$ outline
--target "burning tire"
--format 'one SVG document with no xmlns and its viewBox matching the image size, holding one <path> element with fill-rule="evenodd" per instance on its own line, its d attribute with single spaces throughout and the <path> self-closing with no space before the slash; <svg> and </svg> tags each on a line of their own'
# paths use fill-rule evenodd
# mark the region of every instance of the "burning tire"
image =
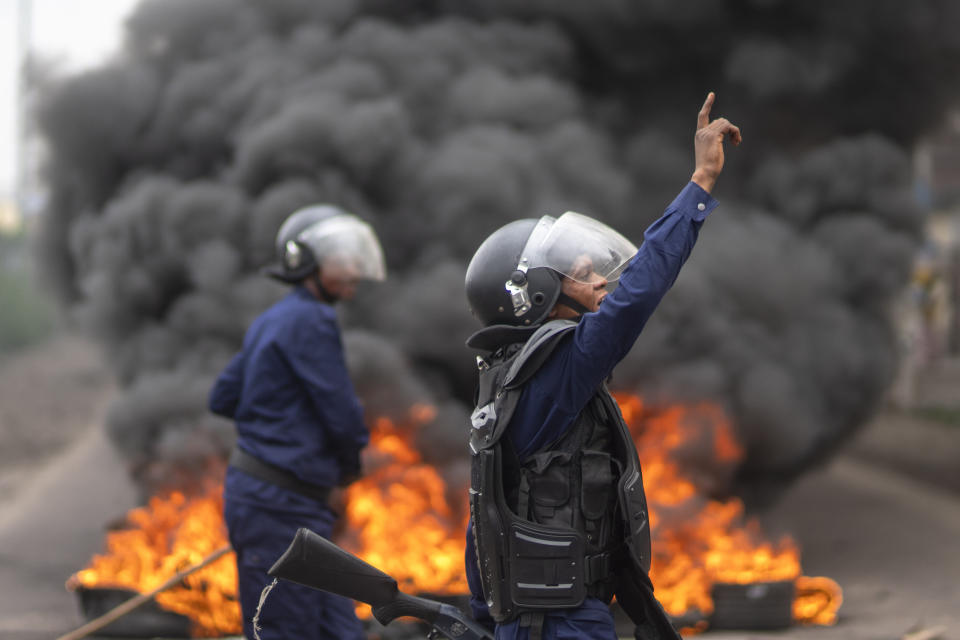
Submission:
<svg viewBox="0 0 960 640">
<path fill-rule="evenodd" d="M 149 601 L 139 607 L 133 612 L 114 621 L 97 631 L 97 636 L 135 638 L 162 636 L 166 638 L 190 638 L 191 619 L 179 614 L 161 609 L 155 601 Z M 118 588 L 90 588 L 78 586 L 76 592 L 83 617 L 89 621 L 97 618 L 137 595 L 135 591 Z"/>
<path fill-rule="evenodd" d="M 712 589 L 712 596 L 715 608 L 710 620 L 710 629 L 767 630 L 788 628 L 793 622 L 792 611 L 795 594 L 795 586 L 793 581 L 780 581 L 776 582 L 760 582 L 747 584 L 715 583 Z"/>
</svg>

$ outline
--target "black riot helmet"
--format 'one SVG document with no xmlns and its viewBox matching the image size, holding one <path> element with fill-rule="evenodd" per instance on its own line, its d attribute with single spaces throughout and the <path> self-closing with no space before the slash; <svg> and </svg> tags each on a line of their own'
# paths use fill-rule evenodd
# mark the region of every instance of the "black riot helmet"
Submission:
<svg viewBox="0 0 960 640">
<path fill-rule="evenodd" d="M 502 227 L 489 236 L 476 251 L 467 269 L 465 283 L 467 297 L 472 313 L 486 326 L 501 324 L 520 326 L 535 326 L 542 323 L 555 304 L 561 290 L 560 277 L 556 272 L 549 268 L 518 269 L 522 252 L 538 221 L 532 218 L 514 221 Z"/>
<path fill-rule="evenodd" d="M 490 235 L 478 248 L 467 269 L 465 287 L 471 311 L 485 326 L 504 325 L 531 327 L 543 323 L 556 303 L 560 301 L 583 313 L 584 308 L 561 292 L 562 278 L 580 280 L 590 274 L 597 274 L 608 281 L 615 281 L 636 251 L 636 246 L 610 227 L 594 219 L 575 212 L 567 212 L 558 218 L 544 216 L 539 219 L 522 219 L 507 224 Z M 589 265 L 588 273 L 583 271 L 583 264 Z"/>
<path fill-rule="evenodd" d="M 335 206 L 326 204 L 317 204 L 301 208 L 290 215 L 281 226 L 275 240 L 278 263 L 265 269 L 268 276 L 289 284 L 295 284 L 316 273 L 324 262 L 333 261 L 339 269 L 348 269 L 354 277 L 382 281 L 386 275 L 382 249 L 376 235 L 370 226 L 355 216 Z"/>
</svg>

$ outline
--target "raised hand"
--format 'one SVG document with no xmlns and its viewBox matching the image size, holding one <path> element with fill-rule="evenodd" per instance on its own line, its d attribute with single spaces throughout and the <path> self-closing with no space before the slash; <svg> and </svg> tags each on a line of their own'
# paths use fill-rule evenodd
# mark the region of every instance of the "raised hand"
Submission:
<svg viewBox="0 0 960 640">
<path fill-rule="evenodd" d="M 724 167 L 724 153 L 723 140 L 728 137 L 734 145 L 739 145 L 742 139 L 740 129 L 725 118 L 720 117 L 710 122 L 710 112 L 715 100 L 715 94 L 710 91 L 698 115 L 695 139 L 695 170 L 691 179 L 707 192 L 712 190 L 718 177 Z"/>
</svg>

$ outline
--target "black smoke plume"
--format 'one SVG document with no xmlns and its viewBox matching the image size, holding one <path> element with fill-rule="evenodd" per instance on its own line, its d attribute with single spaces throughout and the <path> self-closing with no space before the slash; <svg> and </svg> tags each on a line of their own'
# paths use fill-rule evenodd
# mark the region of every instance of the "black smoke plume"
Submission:
<svg viewBox="0 0 960 640">
<path fill-rule="evenodd" d="M 297 207 L 319 201 L 338 203 L 371 221 L 384 242 L 391 277 L 342 310 L 353 370 L 369 413 L 389 413 L 423 401 L 441 407 L 424 451 L 438 463 L 461 471 L 465 422 L 475 374 L 462 340 L 478 327 L 467 310 L 462 286 L 466 262 L 485 235 L 512 219 L 577 210 L 608 222 L 636 240 L 690 177 L 695 115 L 708 89 L 719 95 L 715 111 L 742 126 L 745 144 L 731 153 L 716 192 L 723 205 L 708 221 L 693 257 L 632 353 L 616 372 L 615 386 L 664 400 L 709 397 L 729 409 L 748 452 L 741 475 L 755 485 L 790 477 L 819 459 L 875 411 L 896 369 L 896 336 L 887 309 L 904 283 L 923 219 L 911 201 L 910 145 L 956 103 L 960 61 L 960 5 L 951 0 L 807 2 L 769 0 L 643 1 L 423 0 L 419 2 L 272 0 L 147 0 L 128 18 L 124 48 L 112 63 L 47 85 L 37 117 L 49 148 L 41 258 L 70 314 L 101 338 L 124 392 L 110 413 L 109 431 L 142 476 L 226 451 L 232 427 L 205 413 L 204 399 L 213 377 L 238 346 L 249 320 L 284 292 L 256 273 L 272 256 L 273 236 L 283 218 Z"/>
</svg>

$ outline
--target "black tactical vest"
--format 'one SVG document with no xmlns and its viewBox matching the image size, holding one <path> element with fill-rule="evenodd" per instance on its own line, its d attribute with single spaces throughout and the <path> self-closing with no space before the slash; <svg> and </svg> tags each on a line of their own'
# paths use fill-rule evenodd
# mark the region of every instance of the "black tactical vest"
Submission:
<svg viewBox="0 0 960 640">
<path fill-rule="evenodd" d="M 508 439 L 502 437 L 518 403 L 524 384 L 535 374 L 561 340 L 570 338 L 577 323 L 558 319 L 542 326 L 523 344 L 506 345 L 478 361 L 480 372 L 471 439 L 472 465 L 470 502 L 482 587 L 492 617 L 502 623 L 525 613 L 579 606 L 588 595 L 608 602 L 614 595 L 641 630 L 646 624 L 652 631 L 646 637 L 678 638 L 665 613 L 655 600 L 647 573 L 650 565 L 650 533 L 645 497 L 635 447 L 615 401 L 604 386 L 598 391 L 565 434 L 549 446 L 519 461 Z"/>
</svg>

